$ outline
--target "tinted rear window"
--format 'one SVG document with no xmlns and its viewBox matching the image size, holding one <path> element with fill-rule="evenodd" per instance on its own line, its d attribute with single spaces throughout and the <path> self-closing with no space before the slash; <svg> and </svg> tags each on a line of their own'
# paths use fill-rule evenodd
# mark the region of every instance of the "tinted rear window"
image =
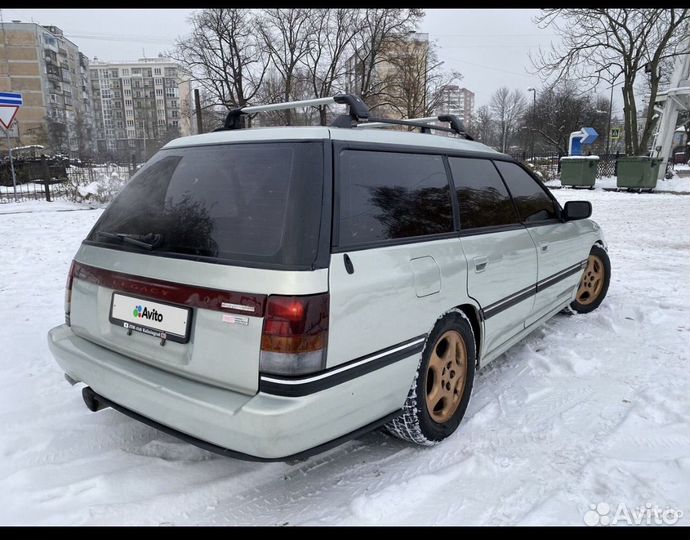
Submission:
<svg viewBox="0 0 690 540">
<path fill-rule="evenodd" d="M 449 184 L 442 157 L 433 155 L 351 150 L 343 150 L 340 155 L 340 211 L 339 230 L 341 246 L 350 246 L 388 240 L 448 233 L 453 231 L 453 218 Z"/>
<path fill-rule="evenodd" d="M 161 150 L 132 179 L 107 209 L 90 234 L 88 240 L 113 248 L 146 252 L 140 248 L 102 237 L 99 231 L 140 235 L 160 233 L 163 241 L 151 254 L 175 255 L 231 264 L 309 266 L 316 259 L 322 204 L 323 178 L 323 144 L 315 142 L 294 143 L 261 143 L 207 146 Z"/>
</svg>

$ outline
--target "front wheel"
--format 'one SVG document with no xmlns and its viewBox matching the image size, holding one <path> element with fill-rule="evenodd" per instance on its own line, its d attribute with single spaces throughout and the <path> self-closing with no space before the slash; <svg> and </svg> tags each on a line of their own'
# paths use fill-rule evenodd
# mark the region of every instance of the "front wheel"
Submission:
<svg viewBox="0 0 690 540">
<path fill-rule="evenodd" d="M 401 414 L 389 422 L 385 427 L 388 432 L 399 438 L 422 445 L 433 445 L 451 435 L 457 428 L 467 408 L 473 384 L 476 358 L 474 333 L 470 322 L 462 311 L 451 311 L 439 320 L 428 337 L 417 372 Z"/>
<path fill-rule="evenodd" d="M 591 250 L 587 261 L 587 265 L 582 275 L 575 299 L 570 305 L 571 309 L 578 313 L 589 313 L 598 307 L 606 296 L 609 286 L 611 269 L 610 262 L 607 252 L 600 245 L 594 245 Z"/>
</svg>

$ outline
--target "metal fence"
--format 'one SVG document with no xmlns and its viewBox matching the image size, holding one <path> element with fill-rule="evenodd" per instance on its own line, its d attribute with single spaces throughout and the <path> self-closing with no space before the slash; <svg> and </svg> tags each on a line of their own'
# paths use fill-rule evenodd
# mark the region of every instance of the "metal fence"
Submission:
<svg viewBox="0 0 690 540">
<path fill-rule="evenodd" d="M 515 160 L 523 162 L 540 175 L 544 181 L 554 180 L 560 178 L 560 159 L 564 156 L 557 154 L 532 157 L 526 152 L 515 152 L 510 154 Z M 616 162 L 618 158 L 623 157 L 619 152 L 615 154 L 600 154 L 597 169 L 597 178 L 616 176 Z"/>
<path fill-rule="evenodd" d="M 16 183 L 16 191 L 13 185 L 11 168 L 8 159 L 0 160 L 0 204 L 36 200 L 68 200 L 78 202 L 87 202 L 102 203 L 107 202 L 123 187 L 135 170 L 133 165 L 99 164 L 69 161 L 64 158 L 44 158 L 18 159 L 14 160 Z"/>
</svg>

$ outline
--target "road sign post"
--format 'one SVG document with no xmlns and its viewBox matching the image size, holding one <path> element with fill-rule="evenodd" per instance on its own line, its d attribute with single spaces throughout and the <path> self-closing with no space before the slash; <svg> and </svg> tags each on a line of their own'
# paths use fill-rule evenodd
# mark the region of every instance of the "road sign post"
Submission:
<svg viewBox="0 0 690 540">
<path fill-rule="evenodd" d="M 13 185 L 15 203 L 17 200 L 16 177 L 13 161 L 11 143 L 9 131 L 19 109 L 23 104 L 23 99 L 21 93 L 0 92 L 0 124 L 5 129 L 8 147 L 8 152 Z"/>
<path fill-rule="evenodd" d="M 11 143 L 9 132 L 9 128 L 5 129 L 7 139 L 9 159 L 12 178 L 13 184 L 13 190 L 15 202 L 17 202 L 17 195 L 16 176 L 14 167 L 13 162 L 12 154 Z"/>
</svg>

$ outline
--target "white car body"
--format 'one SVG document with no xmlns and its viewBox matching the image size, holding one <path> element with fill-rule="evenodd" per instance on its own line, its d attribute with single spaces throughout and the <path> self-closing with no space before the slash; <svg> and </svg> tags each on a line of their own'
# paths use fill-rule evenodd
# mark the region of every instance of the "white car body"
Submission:
<svg viewBox="0 0 690 540">
<path fill-rule="evenodd" d="M 445 166 L 453 200 L 450 160 L 475 159 L 515 164 L 510 158 L 472 141 L 426 134 L 318 127 L 223 131 L 172 140 L 160 152 L 176 153 L 182 149 L 280 141 L 315 141 L 323 145 L 323 208 L 318 257 L 321 263 L 312 268 L 287 269 L 225 264 L 185 257 L 158 256 L 157 252 L 87 240 L 76 253 L 68 322 L 51 330 L 48 343 L 58 363 L 73 382 L 85 382 L 94 409 L 109 405 L 143 421 L 216 451 L 252 459 L 280 459 L 320 450 L 362 431 L 376 427 L 400 412 L 418 368 L 426 338 L 440 316 L 459 308 L 471 319 L 478 345 L 478 366 L 484 366 L 573 301 L 591 248 L 597 243 L 605 248 L 600 228 L 592 219 L 564 220 L 560 218 L 481 229 L 464 229 L 457 204 L 453 202 L 453 229 L 445 233 L 357 245 L 340 241 L 335 226 L 343 202 L 341 161 L 354 158 L 347 152 L 385 152 L 387 160 L 398 151 L 410 156 L 424 155 Z M 261 370 L 263 309 L 240 299 L 222 302 L 226 307 L 204 303 L 203 293 L 179 302 L 185 286 L 213 295 L 213 291 L 241 291 L 260 303 L 274 295 L 327 295 L 329 312 L 325 356 L 319 370 L 301 374 L 268 373 Z M 164 336 L 128 331 L 119 314 L 116 325 L 110 311 L 113 294 L 120 293 L 151 302 L 175 304 L 189 310 L 189 336 Z"/>
</svg>

